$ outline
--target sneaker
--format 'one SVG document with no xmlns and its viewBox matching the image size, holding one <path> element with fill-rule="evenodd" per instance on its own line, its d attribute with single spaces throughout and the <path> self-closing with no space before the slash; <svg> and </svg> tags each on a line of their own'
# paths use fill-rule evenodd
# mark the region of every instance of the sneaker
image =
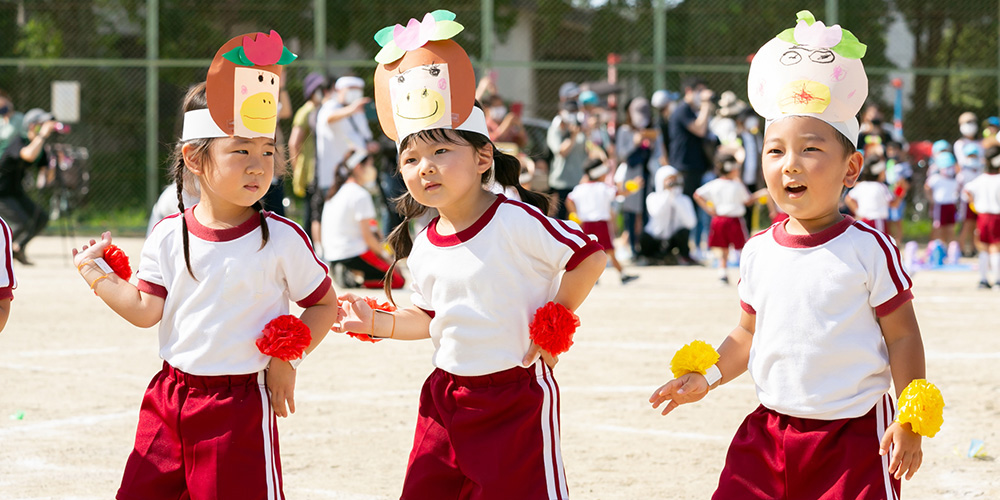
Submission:
<svg viewBox="0 0 1000 500">
<path fill-rule="evenodd" d="M 723 285 L 727 285 L 731 284 L 729 282 L 728 276 L 724 276 L 720 277 L 720 281 Z"/>
<path fill-rule="evenodd" d="M 13 252 L 13 258 L 22 264 L 28 266 L 34 265 L 34 263 L 27 258 L 22 248 L 17 251 Z"/>
<path fill-rule="evenodd" d="M 639 278 L 637 275 L 629 275 L 623 274 L 621 277 L 621 283 L 624 285 Z"/>
<path fill-rule="evenodd" d="M 334 281 L 339 288 L 357 288 L 358 286 L 350 270 L 340 263 L 333 266 L 333 277 Z"/>
<path fill-rule="evenodd" d="M 989 289 L 992 287 L 991 286 L 988 281 L 984 280 L 981 280 L 978 285 L 979 290 L 980 289 Z"/>
</svg>

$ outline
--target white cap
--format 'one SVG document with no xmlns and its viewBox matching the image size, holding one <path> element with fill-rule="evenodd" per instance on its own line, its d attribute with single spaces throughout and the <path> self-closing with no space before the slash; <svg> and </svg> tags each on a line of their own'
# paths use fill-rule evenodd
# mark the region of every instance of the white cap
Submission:
<svg viewBox="0 0 1000 500">
<path fill-rule="evenodd" d="M 665 90 L 661 89 L 656 91 L 652 94 L 650 102 L 653 107 L 661 109 L 665 107 L 670 101 L 669 97 L 669 93 Z"/>
<path fill-rule="evenodd" d="M 337 79 L 335 83 L 335 90 L 340 90 L 350 88 L 365 88 L 365 83 L 363 79 L 359 77 L 355 76 L 345 76 Z"/>
</svg>

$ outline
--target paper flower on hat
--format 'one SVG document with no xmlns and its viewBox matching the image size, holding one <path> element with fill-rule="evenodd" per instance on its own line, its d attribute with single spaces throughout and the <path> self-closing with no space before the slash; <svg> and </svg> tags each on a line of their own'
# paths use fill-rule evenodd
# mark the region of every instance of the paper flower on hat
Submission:
<svg viewBox="0 0 1000 500">
<path fill-rule="evenodd" d="M 375 72 L 375 101 L 380 124 L 386 136 L 398 142 L 414 132 L 435 128 L 457 128 L 469 118 L 475 101 L 475 75 L 467 53 L 451 38 L 465 28 L 454 20 L 455 14 L 446 10 L 438 10 L 425 15 L 421 22 L 411 18 L 405 27 L 399 24 L 383 28 L 374 37 L 382 48 L 375 59 L 380 63 Z"/>
<path fill-rule="evenodd" d="M 441 9 L 426 14 L 421 21 L 411 18 L 405 27 L 400 24 L 383 28 L 374 37 L 376 41 L 382 48 L 374 59 L 381 64 L 389 64 L 401 58 L 406 52 L 420 48 L 430 41 L 450 39 L 464 29 L 462 25 L 454 21 L 456 15 L 449 11 Z"/>
<path fill-rule="evenodd" d="M 861 60 L 867 48 L 851 32 L 836 25 L 828 27 L 807 11 L 799 11 L 795 28 L 787 29 L 761 47 L 752 59 L 748 80 L 748 93 L 751 104 L 757 113 L 770 120 L 786 115 L 811 115 L 829 122 L 843 122 L 854 119 L 867 97 L 868 83 Z"/>
<path fill-rule="evenodd" d="M 216 54 L 208 71 L 206 86 L 206 97 L 211 117 L 222 131 L 229 135 L 247 138 L 264 137 L 274 138 L 277 120 L 277 103 L 283 66 L 293 61 L 297 56 L 284 47 L 282 39 L 276 31 L 271 30 L 270 34 L 256 33 L 237 36 L 227 42 Z"/>
</svg>

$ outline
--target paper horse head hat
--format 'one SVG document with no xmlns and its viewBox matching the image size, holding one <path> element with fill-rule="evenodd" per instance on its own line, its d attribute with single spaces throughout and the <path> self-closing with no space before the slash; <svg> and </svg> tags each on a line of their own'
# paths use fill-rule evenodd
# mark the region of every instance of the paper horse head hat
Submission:
<svg viewBox="0 0 1000 500">
<path fill-rule="evenodd" d="M 185 113 L 183 140 L 230 136 L 247 138 L 264 137 L 274 138 L 277 121 L 277 107 L 282 67 L 298 57 L 285 47 L 279 34 L 273 30 L 269 34 L 257 33 L 241 35 L 233 38 L 220 48 L 213 59 L 207 74 L 206 89 L 207 110 L 195 110 Z"/>
<path fill-rule="evenodd" d="M 785 30 L 758 50 L 751 63 L 748 80 L 748 93 L 750 102 L 755 111 L 770 122 L 790 116 L 810 116 L 825 121 L 853 141 L 858 141 L 859 126 L 856 116 L 868 95 L 868 82 L 861 59 L 867 49 L 852 33 L 838 25 L 827 27 L 808 11 L 799 11 L 796 26 Z"/>
<path fill-rule="evenodd" d="M 421 21 L 411 18 L 405 27 L 399 24 L 383 28 L 374 37 L 382 48 L 374 59 L 380 63 L 375 70 L 375 99 L 378 118 L 384 134 L 398 143 L 411 134 L 423 130 L 441 128 L 473 131 L 488 136 L 483 111 L 475 107 L 475 76 L 470 59 L 462 47 L 450 39 L 465 28 L 454 20 L 455 14 L 446 10 L 437 10 L 425 15 Z"/>
</svg>

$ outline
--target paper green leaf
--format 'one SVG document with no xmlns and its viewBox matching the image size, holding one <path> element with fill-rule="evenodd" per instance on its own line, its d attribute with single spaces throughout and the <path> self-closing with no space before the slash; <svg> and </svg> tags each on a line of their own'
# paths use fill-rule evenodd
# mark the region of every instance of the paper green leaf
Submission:
<svg viewBox="0 0 1000 500">
<path fill-rule="evenodd" d="M 388 43 L 392 41 L 393 35 L 394 26 L 387 26 L 377 32 L 374 36 L 375 41 L 382 47 L 385 47 Z"/>
<path fill-rule="evenodd" d="M 376 61 L 382 64 L 389 64 L 397 60 L 403 56 L 406 53 L 396 45 L 394 41 L 390 41 L 388 45 L 384 46 L 375 57 Z"/>
<path fill-rule="evenodd" d="M 450 39 L 464 29 L 462 25 L 456 22 L 447 20 L 437 22 L 437 31 L 432 40 L 441 40 Z"/>
<path fill-rule="evenodd" d="M 794 37 L 794 28 L 788 28 L 777 35 L 777 38 L 783 41 L 793 44 L 797 44 Z"/>
<path fill-rule="evenodd" d="M 853 59 L 860 59 L 865 55 L 867 47 L 862 43 L 850 31 L 846 30 L 842 30 L 842 41 L 832 48 L 833 51 L 843 57 Z"/>
<path fill-rule="evenodd" d="M 242 46 L 238 46 L 224 54 L 223 57 L 237 65 L 242 66 L 254 66 L 254 63 L 248 60 L 246 57 L 244 50 Z"/>
<path fill-rule="evenodd" d="M 457 16 L 452 12 L 444 9 L 439 9 L 431 12 L 431 16 L 438 22 L 445 21 L 453 21 Z"/>
<path fill-rule="evenodd" d="M 287 47 L 283 47 L 283 51 L 281 56 L 276 63 L 278 65 L 286 65 L 297 59 L 298 56 L 290 51 Z"/>
<path fill-rule="evenodd" d="M 797 13 L 797 21 L 805 21 L 808 26 L 811 26 L 816 20 L 814 15 L 808 10 L 802 10 Z"/>
</svg>

